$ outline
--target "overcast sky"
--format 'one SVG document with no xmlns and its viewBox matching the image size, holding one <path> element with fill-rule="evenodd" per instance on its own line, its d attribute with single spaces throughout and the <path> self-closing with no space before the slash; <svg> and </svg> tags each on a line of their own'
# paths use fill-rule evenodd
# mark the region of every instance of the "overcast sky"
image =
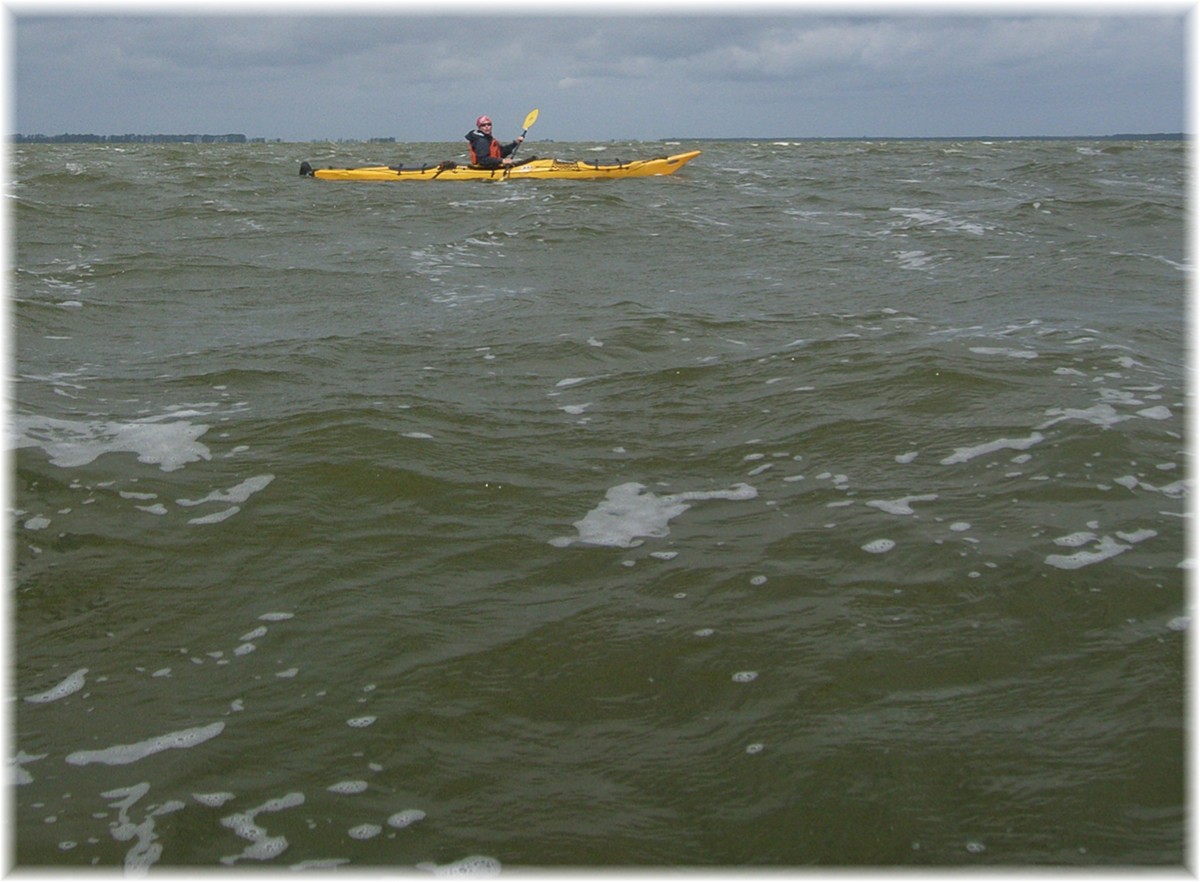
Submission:
<svg viewBox="0 0 1200 882">
<path fill-rule="evenodd" d="M 429 0 L 418 7 L 442 12 L 420 16 L 414 6 L 337 6 L 337 15 L 321 15 L 302 3 L 292 16 L 281 6 L 210 6 L 215 15 L 190 7 L 62 7 L 10 2 L 10 130 L 22 133 L 230 133 L 284 140 L 392 137 L 405 141 L 458 141 L 482 112 L 495 118 L 497 137 L 514 137 L 529 109 L 541 109 L 532 139 L 577 140 L 749 137 L 1060 135 L 1185 131 L 1187 6 L 1149 5 L 1123 9 L 1062 6 L 1053 15 L 1035 8 L 930 7 L 750 6 L 657 6 L 617 6 L 617 15 L 597 16 L 594 5 L 555 15 L 536 5 L 529 16 L 505 12 L 524 5 L 497 3 L 488 15 L 467 14 L 465 5 Z"/>
</svg>

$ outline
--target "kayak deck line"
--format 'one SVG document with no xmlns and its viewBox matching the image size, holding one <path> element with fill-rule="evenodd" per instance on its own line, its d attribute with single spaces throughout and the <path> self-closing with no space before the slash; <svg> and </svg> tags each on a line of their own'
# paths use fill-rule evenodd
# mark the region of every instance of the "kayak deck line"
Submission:
<svg viewBox="0 0 1200 882">
<path fill-rule="evenodd" d="M 448 161 L 423 164 L 419 166 L 387 165 L 350 168 L 315 168 L 307 161 L 301 163 L 299 175 L 327 180 L 358 181 L 499 180 L 526 178 L 593 180 L 670 175 L 700 154 L 699 149 L 673 155 L 664 155 L 642 160 L 586 161 L 582 160 L 568 161 L 551 158 L 532 157 L 498 169 L 489 169 Z"/>
</svg>

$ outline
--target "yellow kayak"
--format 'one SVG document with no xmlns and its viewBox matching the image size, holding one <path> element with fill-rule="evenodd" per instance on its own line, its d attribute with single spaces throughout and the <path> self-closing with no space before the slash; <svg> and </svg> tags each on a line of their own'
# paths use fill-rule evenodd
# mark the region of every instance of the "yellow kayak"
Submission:
<svg viewBox="0 0 1200 882">
<path fill-rule="evenodd" d="M 534 158 L 503 169 L 490 170 L 452 162 L 446 162 L 423 166 L 375 166 L 355 168 L 314 168 L 307 162 L 302 163 L 299 174 L 325 180 L 358 181 L 462 181 L 475 180 L 550 179 L 590 180 L 670 175 L 702 152 L 697 150 L 679 154 L 642 160 L 601 162 L 567 161 Z"/>
</svg>

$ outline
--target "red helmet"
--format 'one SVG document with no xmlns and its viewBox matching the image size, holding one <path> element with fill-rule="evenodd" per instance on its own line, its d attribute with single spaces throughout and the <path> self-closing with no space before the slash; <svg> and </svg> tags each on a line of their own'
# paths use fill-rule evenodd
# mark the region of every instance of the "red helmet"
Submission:
<svg viewBox="0 0 1200 882">
<path fill-rule="evenodd" d="M 491 120 L 488 116 L 484 115 L 478 117 L 475 123 L 476 128 L 481 127 L 486 124 L 489 125 L 493 122 Z"/>
</svg>

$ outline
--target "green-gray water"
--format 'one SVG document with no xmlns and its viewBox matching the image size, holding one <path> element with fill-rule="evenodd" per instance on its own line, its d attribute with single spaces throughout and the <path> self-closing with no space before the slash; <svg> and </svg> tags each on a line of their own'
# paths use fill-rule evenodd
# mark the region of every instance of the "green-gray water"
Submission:
<svg viewBox="0 0 1200 882">
<path fill-rule="evenodd" d="M 298 163 L 352 165 L 449 159 L 446 145 L 25 145 L 12 148 L 11 614 L 14 855 L 19 865 L 377 867 L 488 871 L 502 867 L 1178 865 L 1185 857 L 1186 431 L 1184 242 L 1186 143 L 1084 142 L 714 143 L 675 177 L 602 183 L 346 184 L 299 178 Z M 643 158 L 692 144 L 526 145 L 526 151 L 564 158 Z"/>
</svg>

